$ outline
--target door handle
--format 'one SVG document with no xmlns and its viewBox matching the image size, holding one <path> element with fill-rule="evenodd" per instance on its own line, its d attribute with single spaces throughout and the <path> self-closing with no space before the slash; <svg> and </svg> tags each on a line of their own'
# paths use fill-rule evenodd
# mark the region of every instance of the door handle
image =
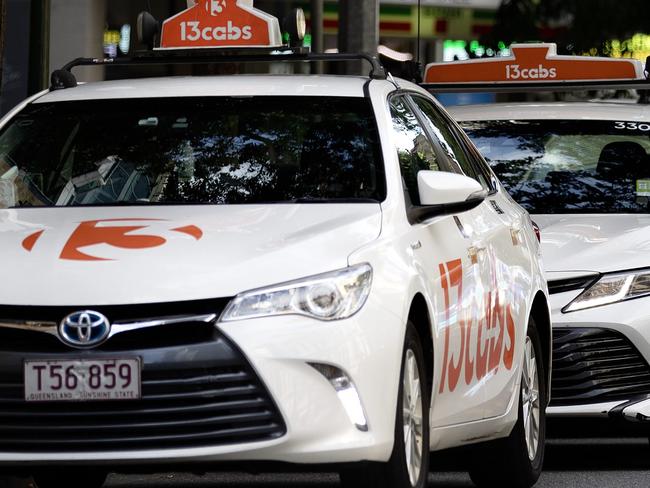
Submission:
<svg viewBox="0 0 650 488">
<path fill-rule="evenodd" d="M 516 223 L 511 226 L 510 229 L 513 246 L 518 246 L 522 244 L 523 244 L 522 229 L 521 223 Z"/>
<path fill-rule="evenodd" d="M 478 261 L 481 254 L 485 253 L 486 249 L 486 247 L 485 246 L 477 245 L 473 245 L 468 248 L 468 255 L 472 264 L 478 264 Z"/>
</svg>

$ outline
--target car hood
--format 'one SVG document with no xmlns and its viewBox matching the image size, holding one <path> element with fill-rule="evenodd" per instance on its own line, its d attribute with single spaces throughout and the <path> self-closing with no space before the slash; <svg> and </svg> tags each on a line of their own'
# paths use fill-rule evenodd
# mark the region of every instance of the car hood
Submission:
<svg viewBox="0 0 650 488">
<path fill-rule="evenodd" d="M 275 204 L 269 205 L 168 206 L 19 209 L 0 210 L 0 249 L 2 276 L 0 283 L 0 303 L 14 305 L 98 305 L 167 302 L 233 296 L 243 291 L 345 267 L 352 252 L 378 237 L 381 227 L 380 204 Z"/>
<path fill-rule="evenodd" d="M 551 278 L 554 272 L 568 272 L 576 276 L 584 272 L 609 272 L 650 266 L 650 216 L 644 215 L 616 214 L 583 215 L 575 214 L 554 215 L 532 215 L 533 220 L 540 226 L 542 238 L 542 251 L 545 266 Z"/>
</svg>

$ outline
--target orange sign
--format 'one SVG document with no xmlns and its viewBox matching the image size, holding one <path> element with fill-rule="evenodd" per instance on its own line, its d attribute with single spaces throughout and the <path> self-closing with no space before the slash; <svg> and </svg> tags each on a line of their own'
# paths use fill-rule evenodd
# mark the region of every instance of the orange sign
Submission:
<svg viewBox="0 0 650 488">
<path fill-rule="evenodd" d="M 281 35 L 278 19 L 254 8 L 252 0 L 198 0 L 195 5 L 163 22 L 161 38 L 161 49 L 192 48 L 247 47 L 273 47 L 282 45 Z"/>
<path fill-rule="evenodd" d="M 145 249 L 157 247 L 165 244 L 168 240 L 158 235 L 148 234 L 130 234 L 133 232 L 145 229 L 149 226 L 141 222 L 163 221 L 158 219 L 125 218 L 127 219 L 111 219 L 88 221 L 81 222 L 64 245 L 59 259 L 68 260 L 93 261 L 106 261 L 111 259 L 90 255 L 80 250 L 85 247 L 102 244 L 124 249 Z M 186 234 L 197 240 L 201 239 L 204 233 L 195 224 L 182 227 L 169 229 L 172 231 Z M 22 241 L 22 245 L 25 250 L 31 252 L 45 230 L 40 230 L 30 235 Z M 137 225 L 110 225 L 118 222 L 137 222 Z"/>
<path fill-rule="evenodd" d="M 518 82 L 622 80 L 644 79 L 642 63 L 637 60 L 604 58 L 580 56 L 558 56 L 555 44 L 515 44 L 511 46 L 512 56 L 442 63 L 433 63 L 426 66 L 425 83 L 445 83 Z"/>
</svg>

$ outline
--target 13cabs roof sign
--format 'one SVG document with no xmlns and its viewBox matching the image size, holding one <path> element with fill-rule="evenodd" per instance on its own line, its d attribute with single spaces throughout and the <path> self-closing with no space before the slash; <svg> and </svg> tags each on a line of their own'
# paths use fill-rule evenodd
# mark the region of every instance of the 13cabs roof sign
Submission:
<svg viewBox="0 0 650 488">
<path fill-rule="evenodd" d="M 278 19 L 260 10 L 253 7 L 253 0 L 197 0 L 193 2 L 188 2 L 189 8 L 165 21 L 162 26 L 160 49 L 214 48 L 253 47 L 277 47 L 282 46 L 282 37 Z"/>
<path fill-rule="evenodd" d="M 639 60 L 603 58 L 580 56 L 567 56 L 557 55 L 556 44 L 515 44 L 511 46 L 512 56 L 484 59 L 429 64 L 426 68 L 424 83 L 453 83 L 529 82 L 626 80 L 634 80 L 645 79 L 643 65 Z"/>
</svg>

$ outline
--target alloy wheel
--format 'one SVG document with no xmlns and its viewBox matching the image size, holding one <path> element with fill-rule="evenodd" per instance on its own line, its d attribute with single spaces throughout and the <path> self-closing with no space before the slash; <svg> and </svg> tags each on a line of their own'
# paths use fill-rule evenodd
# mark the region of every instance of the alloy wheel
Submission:
<svg viewBox="0 0 650 488">
<path fill-rule="evenodd" d="M 406 458 L 406 462 L 411 486 L 416 486 L 419 479 L 422 465 L 423 445 L 423 415 L 422 386 L 416 357 L 413 351 L 408 349 L 405 356 L 403 382 L 403 396 L 402 400 L 403 412 L 404 443 Z"/>
<path fill-rule="evenodd" d="M 534 347 L 531 339 L 527 336 L 525 346 L 521 395 L 525 438 L 528 452 L 528 456 L 531 461 L 535 459 L 539 447 L 540 425 L 540 406 L 539 383 L 537 364 Z"/>
</svg>

